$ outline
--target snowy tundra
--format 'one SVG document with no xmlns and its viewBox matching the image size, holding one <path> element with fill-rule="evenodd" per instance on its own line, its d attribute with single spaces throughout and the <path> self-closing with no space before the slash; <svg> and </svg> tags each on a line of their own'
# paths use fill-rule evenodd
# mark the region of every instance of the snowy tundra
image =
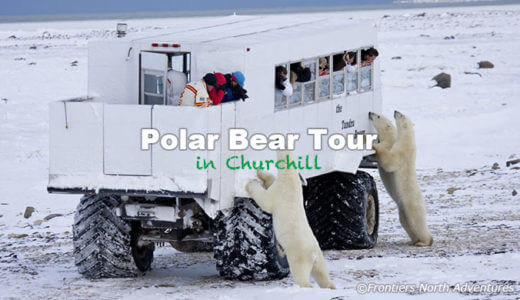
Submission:
<svg viewBox="0 0 520 300">
<path fill-rule="evenodd" d="M 407 246 L 408 237 L 399 224 L 395 204 L 385 190 L 375 170 L 371 173 L 377 180 L 380 198 L 380 220 L 379 239 L 375 249 L 348 251 L 325 251 L 324 256 L 337 289 L 299 289 L 291 278 L 269 282 L 237 282 L 224 280 L 218 276 L 211 253 L 186 254 L 175 252 L 170 246 L 157 249 L 152 271 L 141 277 L 128 279 L 86 280 L 77 273 L 72 256 L 71 224 L 79 197 L 68 195 L 50 195 L 46 193 L 48 157 L 48 104 L 52 101 L 86 95 L 87 41 L 115 38 L 115 25 L 118 20 L 96 21 L 0 24 L 0 298 L 205 299 L 293 299 L 402 298 L 419 294 L 425 298 L 489 298 L 512 299 L 520 296 L 519 274 L 520 270 L 520 194 L 520 167 L 505 162 L 520 158 L 520 61 L 515 58 L 520 51 L 520 5 L 447 8 L 353 12 L 335 12 L 347 18 L 370 20 L 378 26 L 384 106 L 383 115 L 391 115 L 394 110 L 399 110 L 414 119 L 417 145 L 417 176 L 428 210 L 428 224 L 436 242 L 430 247 Z M 367 284 L 404 284 L 414 286 L 421 283 L 446 284 L 453 288 L 440 295 L 425 289 L 389 294 L 370 292 L 363 296 L 359 294 Z M 153 19 L 149 20 L 127 20 L 129 31 L 146 31 L 158 34 L 176 26 L 177 19 Z M 513 286 L 513 291 L 500 294 L 492 292 L 475 292 L 454 287 L 488 284 Z M 431 78 L 441 72 L 452 74 L 452 87 L 447 89 L 433 88 Z M 278 18 L 326 18 L 332 14 L 318 13 L 268 16 L 260 16 L 273 23 Z M 477 69 L 477 62 L 488 59 L 496 66 L 492 69 Z M 192 18 L 187 21 L 199 25 L 209 23 L 209 18 Z M 36 209 L 29 218 L 23 218 L 27 205 Z M 248 18 L 248 16 L 230 16 L 225 18 Z"/>
</svg>

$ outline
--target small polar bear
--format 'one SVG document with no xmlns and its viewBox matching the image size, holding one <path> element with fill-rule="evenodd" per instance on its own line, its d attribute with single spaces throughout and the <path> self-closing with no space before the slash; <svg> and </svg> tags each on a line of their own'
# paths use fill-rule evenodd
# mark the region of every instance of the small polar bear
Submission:
<svg viewBox="0 0 520 300">
<path fill-rule="evenodd" d="M 249 181 L 246 186 L 246 190 L 261 208 L 272 215 L 274 231 L 277 239 L 287 255 L 290 270 L 295 282 L 301 287 L 313 287 L 309 282 L 311 274 L 321 288 L 336 289 L 329 277 L 326 263 L 318 243 L 308 223 L 304 209 L 302 188 L 298 172 L 294 169 L 279 169 L 277 179 L 269 173 L 259 170 L 257 174 L 261 182 L 257 179 Z M 287 155 L 291 156 L 289 151 L 277 151 L 278 160 L 286 160 Z"/>
<path fill-rule="evenodd" d="M 413 124 L 406 116 L 395 110 L 394 115 L 396 122 L 397 130 L 389 119 L 374 113 L 369 113 L 369 118 L 372 122 L 378 133 L 379 139 L 379 143 L 373 145 L 379 164 L 379 171 L 385 187 L 392 198 L 398 205 L 400 223 L 411 238 L 411 244 L 417 246 L 429 246 L 433 244 L 433 239 L 426 225 L 426 214 L 425 203 L 418 185 L 415 169 L 416 148 Z"/>
</svg>

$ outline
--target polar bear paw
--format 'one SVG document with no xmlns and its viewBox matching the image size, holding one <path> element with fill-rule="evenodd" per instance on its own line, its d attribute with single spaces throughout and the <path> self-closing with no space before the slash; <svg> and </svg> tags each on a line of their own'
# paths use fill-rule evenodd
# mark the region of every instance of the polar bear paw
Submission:
<svg viewBox="0 0 520 300">
<path fill-rule="evenodd" d="M 296 282 L 296 284 L 302 288 L 311 288 L 313 287 L 311 283 L 310 285 L 310 282 Z"/>
<path fill-rule="evenodd" d="M 424 247 L 431 246 L 433 243 L 433 238 L 430 237 L 427 241 L 416 241 L 418 242 L 414 243 L 414 246 L 420 247 Z"/>
<path fill-rule="evenodd" d="M 327 286 L 322 287 L 322 288 L 326 288 L 334 290 L 337 288 L 334 286 L 335 285 L 331 283 Z"/>
<path fill-rule="evenodd" d="M 275 179 L 275 178 L 272 174 L 262 170 L 258 169 L 257 172 L 257 176 L 258 178 L 262 183 L 265 188 L 268 188 L 274 183 Z"/>
<path fill-rule="evenodd" d="M 263 184 L 260 180 L 256 179 L 252 179 L 246 184 L 246 188 L 245 188 L 248 194 L 250 195 L 252 194 L 253 186 L 253 185 L 257 184 L 261 186 L 263 186 Z"/>
<path fill-rule="evenodd" d="M 411 241 L 407 243 L 409 246 L 424 247 L 431 246 L 433 243 L 433 238 L 431 238 L 427 241 L 423 241 L 419 240 L 415 241 Z"/>
</svg>

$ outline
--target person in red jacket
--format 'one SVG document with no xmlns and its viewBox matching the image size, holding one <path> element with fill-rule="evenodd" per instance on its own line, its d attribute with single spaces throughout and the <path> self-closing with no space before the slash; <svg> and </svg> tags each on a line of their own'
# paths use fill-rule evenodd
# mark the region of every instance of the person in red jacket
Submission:
<svg viewBox="0 0 520 300">
<path fill-rule="evenodd" d="M 221 103 L 225 93 L 226 80 L 224 74 L 216 72 L 213 74 L 216 76 L 217 82 L 215 88 L 209 92 L 209 97 L 212 101 L 213 105 L 217 105 Z"/>
</svg>

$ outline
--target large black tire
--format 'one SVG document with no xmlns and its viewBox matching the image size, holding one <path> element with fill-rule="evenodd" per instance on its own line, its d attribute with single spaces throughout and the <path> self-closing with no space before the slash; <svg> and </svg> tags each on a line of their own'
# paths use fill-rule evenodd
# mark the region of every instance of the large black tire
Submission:
<svg viewBox="0 0 520 300">
<path fill-rule="evenodd" d="M 307 185 L 304 189 L 304 202 L 308 221 L 322 249 L 333 249 L 337 250 L 373 248 L 377 242 L 379 218 L 378 197 L 375 180 L 367 173 L 358 170 L 357 174 L 335 172 L 308 179 Z"/>
<path fill-rule="evenodd" d="M 227 217 L 220 212 L 214 223 L 214 257 L 217 262 L 216 267 L 222 277 L 235 280 L 271 280 L 285 278 L 289 273 L 289 268 L 286 256 L 276 242 L 271 215 L 262 211 L 252 199 L 246 198 L 236 198 L 234 207 Z"/>
<path fill-rule="evenodd" d="M 139 223 L 132 224 L 115 215 L 114 210 L 120 203 L 119 198 L 114 196 L 103 196 L 92 194 L 83 196 L 76 210 L 73 228 L 73 243 L 74 249 L 73 253 L 79 273 L 89 278 L 134 277 L 150 269 L 153 258 L 154 245 L 152 244 L 142 247 L 137 247 L 137 241 L 140 228 Z"/>
</svg>

